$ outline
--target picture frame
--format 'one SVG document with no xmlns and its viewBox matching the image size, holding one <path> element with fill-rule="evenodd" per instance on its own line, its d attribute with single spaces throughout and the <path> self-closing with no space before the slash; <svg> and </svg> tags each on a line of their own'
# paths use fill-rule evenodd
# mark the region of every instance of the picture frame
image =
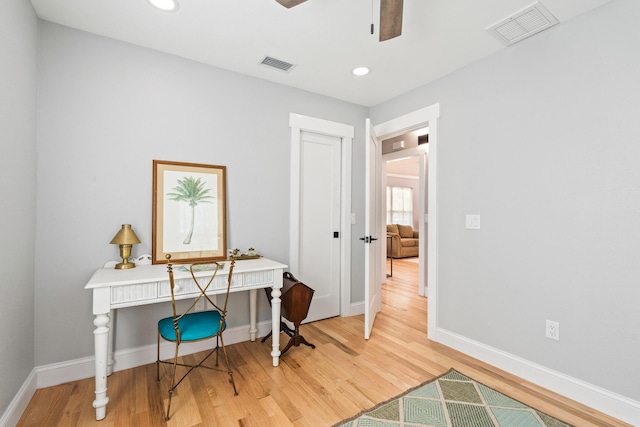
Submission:
<svg viewBox="0 0 640 427">
<path fill-rule="evenodd" d="M 168 263 L 164 255 L 171 254 L 171 263 L 189 263 L 208 260 L 225 260 L 227 251 L 226 214 L 226 166 L 153 160 L 153 197 L 152 220 L 152 264 Z"/>
</svg>

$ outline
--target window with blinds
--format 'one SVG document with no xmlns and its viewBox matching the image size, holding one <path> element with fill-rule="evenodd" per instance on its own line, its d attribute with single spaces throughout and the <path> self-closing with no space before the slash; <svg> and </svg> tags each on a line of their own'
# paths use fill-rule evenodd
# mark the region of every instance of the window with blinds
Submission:
<svg viewBox="0 0 640 427">
<path fill-rule="evenodd" d="M 410 187 L 398 187 L 388 186 L 386 191 L 387 201 L 387 224 L 394 224 L 413 225 L 413 189 Z"/>
</svg>

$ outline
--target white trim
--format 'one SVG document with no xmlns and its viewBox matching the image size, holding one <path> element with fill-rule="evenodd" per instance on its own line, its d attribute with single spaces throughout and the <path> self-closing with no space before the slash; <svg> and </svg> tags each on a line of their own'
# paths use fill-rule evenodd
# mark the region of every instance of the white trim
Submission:
<svg viewBox="0 0 640 427">
<path fill-rule="evenodd" d="M 295 113 L 290 113 L 289 122 L 291 129 L 291 177 L 299 176 L 300 172 L 299 158 L 300 154 L 300 135 L 302 131 L 310 131 L 341 138 L 341 222 L 340 239 L 341 245 L 340 302 L 340 316 L 350 316 L 351 284 L 351 181 L 352 159 L 352 147 L 354 135 L 354 126 L 307 116 Z M 298 234 L 300 225 L 298 220 L 299 216 L 299 180 L 290 179 L 290 202 L 289 269 L 295 276 L 299 265 L 299 255 Z"/>
<path fill-rule="evenodd" d="M 95 376 L 95 357 L 91 356 L 73 360 L 37 367 L 35 371 L 37 375 L 37 389 L 93 377 Z M 150 345 L 117 351 L 115 355 L 114 372 L 120 371 L 156 362 L 157 352 L 157 344 Z M 227 329 L 224 334 L 225 344 L 229 345 L 249 340 L 248 324 L 233 328 Z M 181 346 L 180 355 L 192 354 L 210 349 L 212 344 L 211 339 Z M 172 357 L 174 344 L 167 342 L 161 342 L 161 358 L 166 359 Z M 261 337 L 267 335 L 271 328 L 271 319 L 257 324 L 257 336 Z"/>
<path fill-rule="evenodd" d="M 36 390 L 43 388 L 94 377 L 95 373 L 95 357 L 92 356 L 36 367 L 25 381 L 5 412 L 0 419 L 0 427 L 10 427 L 16 425 L 27 407 Z M 157 344 L 117 351 L 115 355 L 114 372 L 120 371 L 145 365 L 155 362 L 157 357 Z M 229 345 L 249 340 L 248 324 L 228 329 L 224 332 L 225 344 Z M 194 343 L 183 346 L 180 355 L 191 354 L 210 349 L 212 344 L 211 339 L 200 342 Z M 257 337 L 266 336 L 271 329 L 271 319 L 257 324 Z M 164 341 L 161 345 L 161 358 L 169 358 L 173 355 L 174 344 Z"/>
<path fill-rule="evenodd" d="M 628 398 L 605 389 L 549 369 L 513 355 L 438 327 L 429 338 L 504 370 L 533 383 L 553 391 L 632 425 L 640 425 L 640 402 Z M 8 427 L 16 425 L 37 389 L 87 378 L 93 377 L 95 367 L 94 356 L 38 367 L 32 371 L 0 419 L 0 427 Z M 156 362 L 156 344 L 116 352 L 116 371 L 127 369 Z M 231 344 L 246 341 L 247 329 L 245 325 L 225 331 L 226 344 Z M 271 326 L 271 321 L 265 321 L 258 324 L 258 336 L 265 336 Z M 364 302 L 351 304 L 351 310 L 355 314 L 362 314 L 364 310 Z M 190 346 L 190 353 L 205 350 L 206 344 L 200 348 L 195 343 Z M 165 349 L 170 353 L 172 344 Z"/>
<path fill-rule="evenodd" d="M 374 126 L 377 136 L 387 139 L 418 129 L 417 124 L 429 125 L 429 146 L 432 142 L 431 137 L 434 132 L 429 121 L 437 119 L 440 115 L 439 110 L 439 103 L 437 103 L 432 105 L 393 119 L 375 126 Z"/>
<path fill-rule="evenodd" d="M 47 365 L 43 365 L 35 368 L 37 375 L 37 388 L 40 389 L 66 383 L 67 382 L 80 380 L 93 377 L 95 376 L 95 357 L 91 356 Z M 141 365 L 146 363 L 139 363 Z"/>
<path fill-rule="evenodd" d="M 12 400 L 7 408 L 0 418 L 0 427 L 12 427 L 17 425 L 22 415 L 26 409 L 37 389 L 37 373 L 35 368 L 31 372 Z"/>
<path fill-rule="evenodd" d="M 634 425 L 640 425 L 640 402 L 628 398 L 605 389 L 542 366 L 442 328 L 433 328 L 434 332 L 429 334 L 431 339 L 526 380 L 576 401 L 605 414 Z"/>
<path fill-rule="evenodd" d="M 365 304 L 363 300 L 362 302 L 358 302 L 350 304 L 349 311 L 349 316 L 361 315 L 364 314 L 365 308 Z"/>
<path fill-rule="evenodd" d="M 438 120 L 436 119 L 429 123 L 429 136 L 428 169 L 427 173 L 428 177 L 428 198 L 427 203 L 428 207 L 427 211 L 428 219 L 427 227 L 428 231 L 427 240 L 428 255 L 427 266 L 428 264 L 427 279 L 428 309 L 428 324 L 438 327 L 437 319 L 438 301 L 438 296 L 437 255 L 439 249 L 437 243 L 437 220 L 438 216 L 437 207 L 437 183 L 436 179 L 437 175 Z M 422 218 L 422 224 L 425 218 Z"/>
<path fill-rule="evenodd" d="M 319 132 L 325 134 L 340 137 L 352 139 L 354 138 L 354 126 L 340 123 L 294 113 L 290 113 L 289 127 L 312 131 Z"/>
</svg>

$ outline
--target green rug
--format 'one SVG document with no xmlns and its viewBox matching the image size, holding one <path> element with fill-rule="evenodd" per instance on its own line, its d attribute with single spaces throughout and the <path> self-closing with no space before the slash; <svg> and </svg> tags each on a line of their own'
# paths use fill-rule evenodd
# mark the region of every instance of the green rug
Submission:
<svg viewBox="0 0 640 427">
<path fill-rule="evenodd" d="M 452 427 L 566 427 L 570 425 L 525 405 L 452 369 L 441 376 L 408 391 L 399 396 L 337 424 L 333 427 L 390 427 L 394 426 L 415 427 L 425 426 Z"/>
</svg>

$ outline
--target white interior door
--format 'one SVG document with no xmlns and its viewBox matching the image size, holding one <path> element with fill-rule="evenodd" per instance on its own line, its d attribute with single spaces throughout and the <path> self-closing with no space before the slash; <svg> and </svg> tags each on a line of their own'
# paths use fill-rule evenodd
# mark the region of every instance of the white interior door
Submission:
<svg viewBox="0 0 640 427">
<path fill-rule="evenodd" d="M 381 189 L 381 175 L 380 171 L 381 153 L 381 144 L 377 139 L 371 125 L 370 119 L 366 119 L 366 140 L 365 197 L 365 236 L 361 238 L 365 245 L 365 311 L 364 334 L 365 339 L 369 339 L 371 334 L 376 315 L 381 309 L 381 283 L 380 279 L 381 261 L 379 254 L 381 246 L 381 203 L 380 199 Z"/>
<path fill-rule="evenodd" d="M 341 220 L 340 216 L 341 184 L 341 139 L 338 137 L 303 131 L 301 135 L 299 154 L 299 227 L 298 242 L 299 254 L 297 270 L 294 274 L 301 281 L 315 290 L 310 309 L 305 322 L 309 322 L 340 315 L 340 274 L 341 270 L 340 243 Z"/>
</svg>

